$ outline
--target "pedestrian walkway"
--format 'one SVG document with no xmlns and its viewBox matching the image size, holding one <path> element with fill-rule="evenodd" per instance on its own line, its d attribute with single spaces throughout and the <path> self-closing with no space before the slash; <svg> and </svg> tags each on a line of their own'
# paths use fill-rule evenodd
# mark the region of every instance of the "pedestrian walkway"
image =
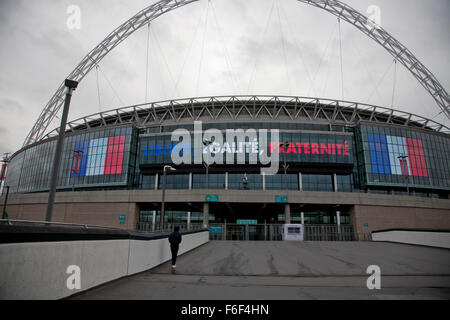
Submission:
<svg viewBox="0 0 450 320">
<path fill-rule="evenodd" d="M 293 242 L 212 241 L 193 251 L 180 256 L 177 261 L 177 274 L 171 275 L 170 261 L 141 274 L 118 280 L 73 297 L 75 299 L 234 299 L 407 299 L 450 299 L 450 250 L 390 243 L 369 242 Z M 369 265 L 378 265 L 381 270 L 381 290 L 369 290 L 366 285 L 369 275 L 366 271 Z"/>
</svg>

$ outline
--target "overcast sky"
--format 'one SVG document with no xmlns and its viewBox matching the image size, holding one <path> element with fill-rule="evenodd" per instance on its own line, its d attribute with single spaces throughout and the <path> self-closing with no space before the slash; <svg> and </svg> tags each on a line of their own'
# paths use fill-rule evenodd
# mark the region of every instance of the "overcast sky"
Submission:
<svg viewBox="0 0 450 320">
<path fill-rule="evenodd" d="M 143 103 L 146 97 L 148 101 L 211 95 L 257 94 L 309 96 L 342 99 L 338 22 L 336 17 L 320 9 L 292 0 L 212 0 L 208 8 L 208 1 L 202 0 L 171 12 L 155 20 L 149 29 L 145 27 L 137 31 L 101 61 L 99 71 L 94 70 L 82 81 L 72 100 L 69 120 L 118 107 Z M 17 151 L 41 112 L 60 84 L 90 50 L 103 40 L 112 30 L 155 1 L 131 0 L 0 0 L 0 154 Z M 444 118 L 434 100 L 403 66 L 394 64 L 393 59 L 385 50 L 348 23 L 341 22 L 344 92 L 345 100 L 390 107 L 394 99 L 394 108 L 414 113 L 443 122 Z M 344 2 L 366 15 L 369 6 L 374 5 L 380 8 L 382 27 L 403 44 L 431 71 L 448 91 L 450 86 L 450 35 L 450 0 L 345 0 Z M 66 11 L 71 4 L 80 7 L 80 29 L 68 29 L 67 20 L 73 16 Z M 147 42 L 149 36 L 148 65 L 147 69 Z M 60 125 L 56 119 L 50 129 Z"/>
</svg>

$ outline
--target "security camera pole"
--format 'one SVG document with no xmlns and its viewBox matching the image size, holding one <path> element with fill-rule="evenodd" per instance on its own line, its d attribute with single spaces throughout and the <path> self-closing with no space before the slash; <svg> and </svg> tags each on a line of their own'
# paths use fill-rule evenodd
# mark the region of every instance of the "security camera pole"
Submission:
<svg viewBox="0 0 450 320">
<path fill-rule="evenodd" d="M 50 185 L 48 204 L 46 215 L 46 221 L 51 223 L 52 219 L 53 209 L 57 182 L 62 150 L 64 139 L 65 130 L 69 111 L 70 104 L 73 91 L 77 88 L 78 82 L 72 80 L 66 79 L 65 82 L 65 86 L 67 87 L 67 91 L 65 101 L 59 132 L 54 159 L 51 178 Z"/>
</svg>

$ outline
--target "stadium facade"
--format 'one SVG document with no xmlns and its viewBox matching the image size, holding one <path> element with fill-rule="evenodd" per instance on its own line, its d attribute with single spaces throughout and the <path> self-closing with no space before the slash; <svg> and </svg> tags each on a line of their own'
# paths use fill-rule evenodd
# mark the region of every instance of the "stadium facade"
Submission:
<svg viewBox="0 0 450 320">
<path fill-rule="evenodd" d="M 142 230 L 159 229 L 163 191 L 163 167 L 169 165 L 177 170 L 166 172 L 164 223 L 171 223 L 208 226 L 242 223 L 246 224 L 271 225 L 302 222 L 306 225 L 335 225 L 350 226 L 353 239 L 367 239 L 371 231 L 391 228 L 450 229 L 450 141 L 447 127 L 416 115 L 380 107 L 334 100 L 294 97 L 256 96 L 231 96 L 174 100 L 116 109 L 69 122 L 64 142 L 53 221 L 99 225 Z M 53 131 L 44 138 L 17 151 L 10 160 L 4 186 L 9 186 L 8 213 L 10 219 L 44 221 L 57 131 Z M 227 130 L 245 134 L 243 140 L 227 137 Z M 265 172 L 276 161 L 276 174 Z M 174 154 L 185 161 L 174 163 Z"/>
</svg>

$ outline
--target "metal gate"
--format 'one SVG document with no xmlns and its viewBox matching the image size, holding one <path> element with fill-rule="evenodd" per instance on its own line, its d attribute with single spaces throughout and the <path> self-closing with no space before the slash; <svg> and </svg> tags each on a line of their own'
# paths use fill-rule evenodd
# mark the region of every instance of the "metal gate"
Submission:
<svg viewBox="0 0 450 320">
<path fill-rule="evenodd" d="M 244 241 L 248 240 L 253 241 L 282 241 L 283 224 L 210 224 L 210 240 L 239 240 Z M 307 223 L 304 227 L 304 241 L 354 241 L 353 229 L 353 225 L 309 225 Z"/>
</svg>

